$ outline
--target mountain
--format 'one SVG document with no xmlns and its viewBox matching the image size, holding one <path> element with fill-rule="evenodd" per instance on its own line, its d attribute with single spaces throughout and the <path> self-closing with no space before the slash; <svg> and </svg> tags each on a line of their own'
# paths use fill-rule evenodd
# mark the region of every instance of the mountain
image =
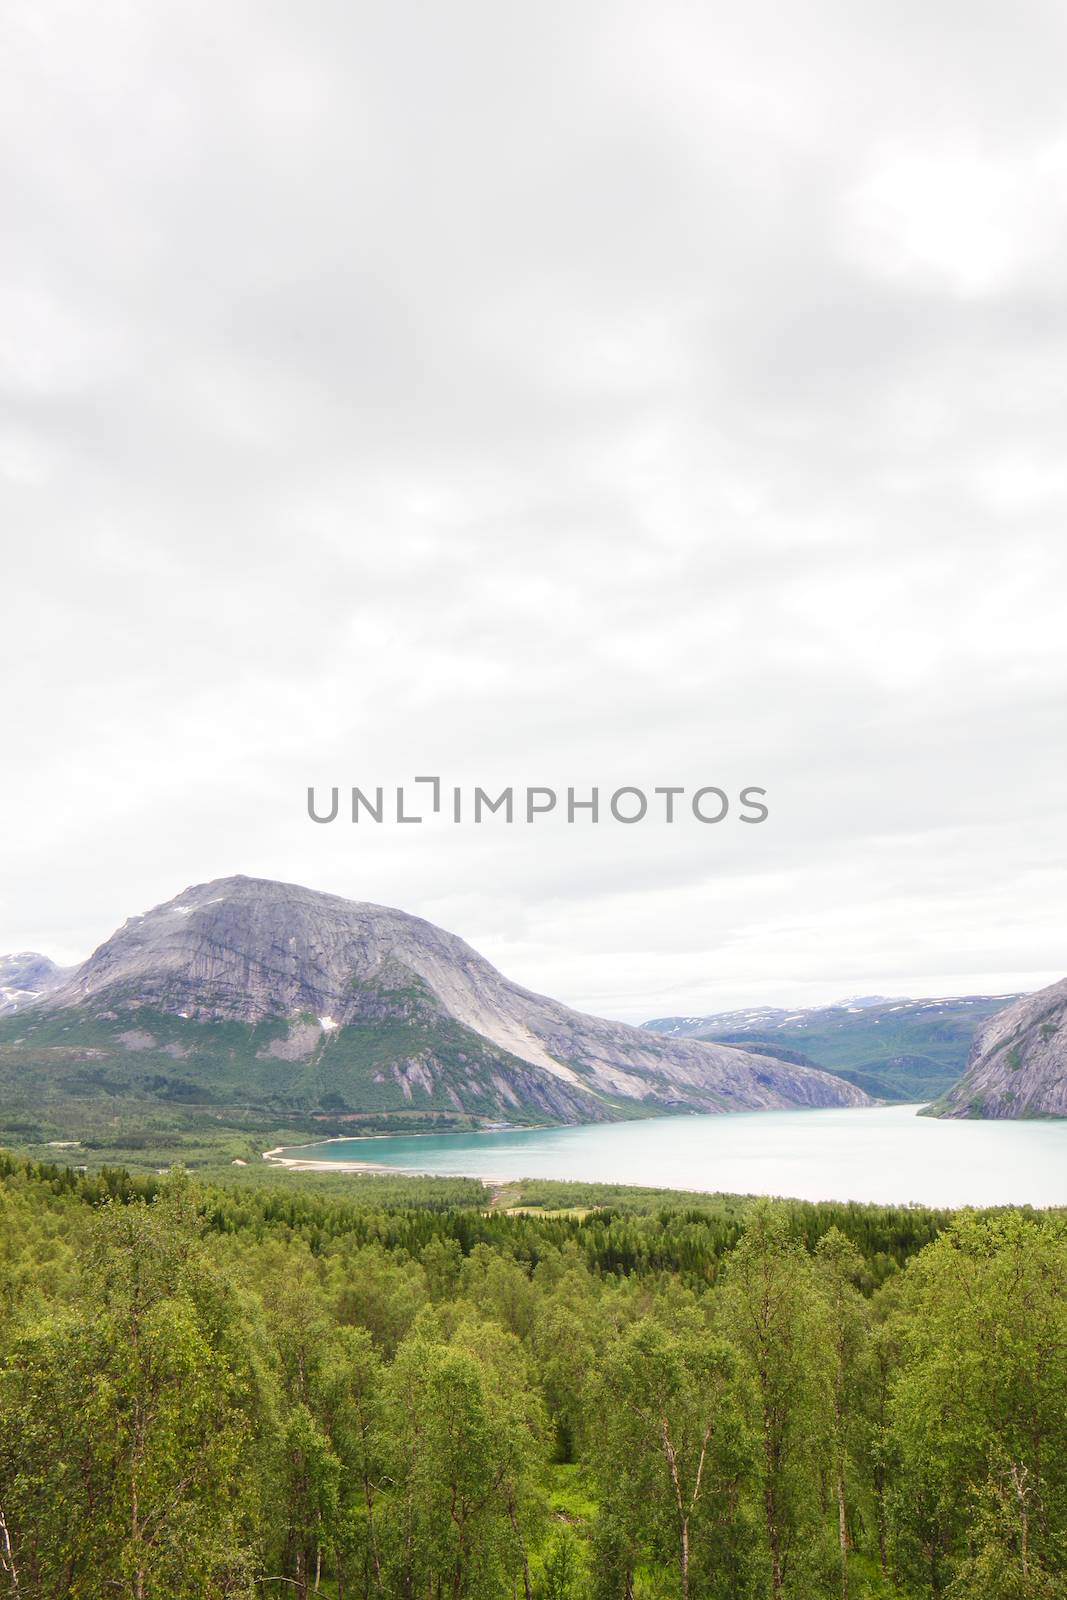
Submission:
<svg viewBox="0 0 1067 1600">
<path fill-rule="evenodd" d="M 12 1014 L 46 995 L 62 983 L 71 969 L 61 969 L 48 958 L 36 952 L 21 952 L 0 957 L 0 1016 Z"/>
<path fill-rule="evenodd" d="M 930 1110 L 931 1115 L 955 1118 L 965 1117 L 999 1119 L 1067 1116 L 1067 978 L 1033 994 L 1024 996 L 984 1023 L 975 1036 L 966 1072 Z"/>
<path fill-rule="evenodd" d="M 265 880 L 233 877 L 187 889 L 175 899 L 127 922 L 51 993 L 0 1023 L 0 1093 L 29 1109 L 43 1097 L 198 1107 L 222 1118 L 232 1110 L 285 1120 L 300 1116 L 336 1123 L 418 1114 L 424 1118 L 577 1122 L 668 1110 L 718 1112 L 781 1107 L 865 1104 L 863 1091 L 825 1072 L 714 1044 L 656 1037 L 644 1030 L 587 1016 L 510 982 L 458 937 L 400 911 Z"/>
<path fill-rule="evenodd" d="M 964 1070 L 976 1028 L 1011 1004 L 1016 996 L 970 996 L 921 999 L 863 996 L 851 998 L 833 1006 L 793 1010 L 762 1008 L 700 1016 L 659 1018 L 644 1024 L 645 1028 L 670 1037 L 712 1040 L 830 1071 L 861 1087 L 874 1098 L 900 1102 L 932 1099 L 950 1087 Z"/>
</svg>

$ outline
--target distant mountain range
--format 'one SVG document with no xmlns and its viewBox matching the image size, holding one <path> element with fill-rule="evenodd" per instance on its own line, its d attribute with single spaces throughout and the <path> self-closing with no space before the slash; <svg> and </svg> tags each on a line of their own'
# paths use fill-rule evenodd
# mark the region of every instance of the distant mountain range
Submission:
<svg viewBox="0 0 1067 1600">
<path fill-rule="evenodd" d="M 928 1101 L 946 1092 L 964 1072 L 976 1029 L 1019 999 L 1010 995 L 911 999 L 861 995 L 832 1006 L 792 1010 L 760 1008 L 701 1016 L 659 1018 L 645 1024 L 646 1029 L 668 1037 L 708 1040 L 773 1055 L 797 1065 L 818 1066 L 850 1081 L 876 1099 L 901 1102 Z"/>
<path fill-rule="evenodd" d="M 60 985 L 72 969 L 63 969 L 47 958 L 34 951 L 0 956 L 0 1017 L 14 1012 L 40 999 Z"/>
<path fill-rule="evenodd" d="M 1021 998 L 983 1023 L 976 1033 L 966 1072 L 930 1110 L 931 1115 L 960 1118 L 1067 1117 L 1067 979 Z"/>
<path fill-rule="evenodd" d="M 8 1015 L 0 1019 L 0 1105 L 30 1115 L 45 1105 L 64 1105 L 67 1126 L 78 1103 L 115 1110 L 185 1107 L 224 1121 L 235 1113 L 294 1127 L 298 1118 L 341 1129 L 363 1122 L 393 1125 L 396 1118 L 470 1126 L 472 1122 L 582 1122 L 668 1111 L 724 1112 L 802 1106 L 848 1106 L 868 1103 L 864 1089 L 826 1071 L 773 1054 L 656 1033 L 588 1016 L 513 984 L 459 938 L 412 915 L 268 880 L 233 877 L 197 886 L 127 923 L 78 967 L 63 974 L 41 958 L 8 958 Z"/>
</svg>

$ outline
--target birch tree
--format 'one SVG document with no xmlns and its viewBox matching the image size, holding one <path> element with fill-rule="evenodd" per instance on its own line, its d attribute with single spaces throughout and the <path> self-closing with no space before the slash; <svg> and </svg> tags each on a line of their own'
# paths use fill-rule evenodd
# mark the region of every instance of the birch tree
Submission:
<svg viewBox="0 0 1067 1600">
<path fill-rule="evenodd" d="M 849 1600 L 848 1556 L 852 1545 L 847 1487 L 852 1468 L 852 1442 L 858 1431 L 858 1410 L 867 1342 L 869 1307 L 856 1286 L 864 1265 L 858 1252 L 835 1226 L 820 1238 L 815 1253 L 815 1276 L 824 1307 L 825 1331 L 829 1347 L 832 1469 L 837 1528 L 841 1600 Z"/>
<path fill-rule="evenodd" d="M 748 1215 L 742 1236 L 729 1258 L 721 1294 L 721 1324 L 744 1354 L 756 1387 L 761 1453 L 761 1510 L 769 1561 L 769 1592 L 773 1600 L 794 1592 L 805 1593 L 803 1563 L 817 1548 L 820 1516 L 818 1490 L 819 1471 L 825 1462 L 830 1403 L 824 1322 L 810 1257 L 790 1235 L 783 1210 L 768 1202 L 757 1202 Z"/>
<path fill-rule="evenodd" d="M 676 1332 L 646 1318 L 627 1331 L 607 1356 L 598 1393 L 600 1422 L 596 1466 L 607 1526 L 624 1526 L 639 1552 L 674 1571 L 679 1600 L 718 1595 L 741 1596 L 746 1592 L 751 1554 L 750 1490 L 755 1478 L 755 1442 L 744 1411 L 745 1384 L 735 1352 L 697 1323 Z M 618 1586 L 618 1575 L 610 1577 L 610 1587 Z"/>
</svg>

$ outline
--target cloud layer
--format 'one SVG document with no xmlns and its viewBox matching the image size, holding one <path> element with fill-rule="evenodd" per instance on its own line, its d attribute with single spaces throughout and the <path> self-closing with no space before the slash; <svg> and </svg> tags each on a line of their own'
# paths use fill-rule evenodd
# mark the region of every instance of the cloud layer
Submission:
<svg viewBox="0 0 1067 1600">
<path fill-rule="evenodd" d="M 1065 971 L 1063 753 L 1067 364 L 1067 120 L 1061 88 L 1067 21 L 1061 7 L 773 5 L 409 3 L 74 5 L 51 0 L 7 12 L 0 122 L 5 247 L 0 268 L 0 490 L 5 773 L 0 832 L 0 945 L 78 958 L 127 915 L 206 877 L 243 870 L 413 909 L 461 932 L 520 982 L 627 1019 L 760 1000 L 796 1003 L 853 992 L 1032 987 Z M 460 783 L 765 785 L 774 807 L 765 827 L 314 828 L 303 810 L 306 785 L 401 783 L 422 771 Z"/>
</svg>

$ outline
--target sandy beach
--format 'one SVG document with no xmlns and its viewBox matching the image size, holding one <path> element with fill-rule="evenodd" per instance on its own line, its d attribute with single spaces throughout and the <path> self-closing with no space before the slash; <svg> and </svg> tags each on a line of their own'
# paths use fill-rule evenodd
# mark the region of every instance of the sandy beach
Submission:
<svg viewBox="0 0 1067 1600">
<path fill-rule="evenodd" d="M 297 1149 L 302 1147 L 277 1147 L 264 1153 L 262 1159 L 295 1171 L 318 1171 L 338 1173 L 410 1176 L 435 1176 L 416 1167 L 402 1167 L 371 1162 L 314 1160 L 286 1154 L 286 1150 Z M 502 1177 L 493 1177 L 481 1175 L 478 1180 L 487 1188 L 495 1187 L 509 1180 Z M 332 1142 L 347 1142 L 342 1138 L 318 1141 L 318 1144 Z"/>
</svg>

